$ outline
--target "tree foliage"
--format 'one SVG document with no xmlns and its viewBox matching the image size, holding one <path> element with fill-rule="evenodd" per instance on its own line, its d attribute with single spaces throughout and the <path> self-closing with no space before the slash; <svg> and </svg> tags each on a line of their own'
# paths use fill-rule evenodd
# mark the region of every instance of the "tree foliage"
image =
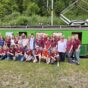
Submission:
<svg viewBox="0 0 88 88">
<path fill-rule="evenodd" d="M 27 16 L 29 17 L 34 15 L 43 16 L 41 17 L 45 16 L 48 17 L 50 16 L 51 8 L 51 0 L 0 0 L 0 22 L 6 20 L 8 21 L 9 20 L 18 18 L 20 16 Z M 54 0 L 54 14 L 55 16 L 59 16 L 62 10 L 63 10 L 67 7 L 72 3 L 76 1 L 77 0 Z M 72 13 L 76 13 L 76 16 L 80 15 L 79 14 L 84 14 L 85 12 L 85 11 L 82 13 L 82 11 L 78 8 L 75 7 L 75 9 L 71 11 L 70 10 L 69 16 L 71 12 Z M 80 0 L 80 1 L 81 3 L 78 4 L 84 8 L 86 8 L 87 11 L 88 9 L 88 2 L 87 4 L 86 7 L 81 1 L 83 0 Z M 87 2 L 88 0 L 84 0 Z M 22 17 L 19 18 L 20 20 Z M 22 20 L 25 19 L 24 17 Z"/>
</svg>

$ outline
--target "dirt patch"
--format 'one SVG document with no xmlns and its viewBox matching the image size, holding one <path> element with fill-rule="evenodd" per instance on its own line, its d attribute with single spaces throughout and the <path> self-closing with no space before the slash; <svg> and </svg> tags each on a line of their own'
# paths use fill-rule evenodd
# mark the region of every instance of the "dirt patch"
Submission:
<svg viewBox="0 0 88 88">
<path fill-rule="evenodd" d="M 76 73 L 71 76 L 69 76 L 65 77 L 67 76 L 61 77 L 59 78 L 61 79 L 59 79 L 61 83 L 63 86 L 62 88 L 84 88 L 88 88 L 88 73 L 86 74 L 78 73 Z M 65 86 L 66 87 L 64 87 L 64 86 Z"/>
<path fill-rule="evenodd" d="M 0 74 L 1 75 L 0 80 L 0 85 L 1 87 L 0 88 L 32 88 L 35 86 L 32 87 L 33 83 L 33 81 L 30 85 L 29 79 L 30 78 L 28 78 L 24 75 L 18 72 L 15 73 L 11 71 L 2 71 Z M 53 82 L 54 81 L 58 80 L 57 81 L 55 85 L 55 88 L 57 88 L 59 86 L 61 88 L 88 88 L 88 77 L 87 79 L 88 75 L 87 73 L 85 74 L 80 73 L 76 73 L 71 76 L 67 76 L 59 77 L 60 78 L 55 80 L 54 78 Z M 54 87 L 53 83 L 52 85 L 52 88 Z M 47 88 L 46 86 L 45 88 Z"/>
</svg>

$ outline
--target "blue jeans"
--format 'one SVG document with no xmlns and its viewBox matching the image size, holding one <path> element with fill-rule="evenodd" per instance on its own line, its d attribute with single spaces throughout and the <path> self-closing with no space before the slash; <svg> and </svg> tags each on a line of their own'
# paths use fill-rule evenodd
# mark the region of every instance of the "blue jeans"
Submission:
<svg viewBox="0 0 88 88">
<path fill-rule="evenodd" d="M 74 54 L 74 58 L 76 63 L 79 63 L 80 59 L 80 48 L 79 50 L 75 50 Z"/>
<path fill-rule="evenodd" d="M 72 50 L 69 54 L 69 52 L 65 53 L 67 54 L 67 59 L 70 64 L 72 61 L 72 56 L 71 58 L 72 54 Z"/>
<path fill-rule="evenodd" d="M 7 58 L 7 55 L 3 55 L 2 60 L 3 58 L 3 60 Z"/>
<path fill-rule="evenodd" d="M 13 55 L 9 54 L 7 54 L 7 60 L 13 60 Z"/>
<path fill-rule="evenodd" d="M 3 55 L 0 55 L 0 60 L 4 59 L 3 58 Z"/>
<path fill-rule="evenodd" d="M 3 60 L 7 58 L 7 55 L 0 55 L 0 60 Z"/>
<path fill-rule="evenodd" d="M 15 57 L 18 59 L 16 60 L 23 61 L 24 61 L 25 58 L 24 55 L 19 55 Z"/>
</svg>

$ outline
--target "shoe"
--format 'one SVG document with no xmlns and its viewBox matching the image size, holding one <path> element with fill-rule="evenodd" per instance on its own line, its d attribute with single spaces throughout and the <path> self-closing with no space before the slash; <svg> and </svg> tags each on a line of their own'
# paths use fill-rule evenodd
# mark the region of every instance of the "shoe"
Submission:
<svg viewBox="0 0 88 88">
<path fill-rule="evenodd" d="M 59 62 L 57 62 L 57 67 L 59 67 Z"/>
<path fill-rule="evenodd" d="M 74 63 L 77 61 L 73 60 L 71 61 Z"/>
<path fill-rule="evenodd" d="M 80 65 L 79 61 L 77 64 L 76 62 L 76 65 Z"/>
</svg>

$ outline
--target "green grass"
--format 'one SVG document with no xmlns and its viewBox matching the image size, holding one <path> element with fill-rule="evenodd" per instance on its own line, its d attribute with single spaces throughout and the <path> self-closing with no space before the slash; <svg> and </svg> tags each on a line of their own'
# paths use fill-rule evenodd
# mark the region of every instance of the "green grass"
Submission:
<svg viewBox="0 0 88 88">
<path fill-rule="evenodd" d="M 37 63 L 30 63 L 15 61 L 0 61 L 0 88 L 88 88 L 88 61 L 87 59 L 83 59 L 82 61 L 81 59 L 81 62 L 79 66 L 78 66 L 74 64 L 69 64 L 66 62 L 64 63 L 60 63 L 60 67 L 58 67 L 55 65 L 48 65 L 44 63 L 39 64 Z"/>
</svg>

